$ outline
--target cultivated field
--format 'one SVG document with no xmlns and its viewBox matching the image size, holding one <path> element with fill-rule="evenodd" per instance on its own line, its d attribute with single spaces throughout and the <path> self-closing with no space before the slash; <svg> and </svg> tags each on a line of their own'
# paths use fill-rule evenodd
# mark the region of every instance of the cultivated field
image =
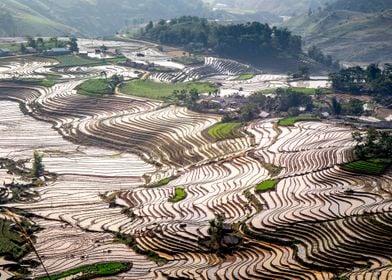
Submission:
<svg viewBox="0 0 392 280">
<path fill-rule="evenodd" d="M 244 124 L 235 122 L 223 123 L 219 115 L 194 112 L 184 107 L 166 104 L 143 94 L 127 95 L 120 92 L 106 96 L 77 94 L 76 88 L 87 80 L 102 78 L 100 72 L 123 75 L 127 79 L 146 74 L 154 81 L 136 80 L 129 91 L 137 91 L 146 83 L 201 80 L 205 82 L 222 81 L 222 92 L 242 87 L 250 93 L 257 89 L 272 88 L 288 84 L 285 77 L 261 74 L 250 67 L 234 61 L 206 57 L 204 65 L 180 67 L 173 72 L 151 73 L 119 65 L 56 67 L 52 60 L 38 60 L 1 62 L 0 79 L 8 79 L 0 83 L 0 157 L 26 161 L 23 168 L 32 168 L 31 158 L 35 150 L 42 152 L 45 170 L 55 173 L 56 177 L 33 189 L 35 193 L 34 201 L 26 202 L 9 199 L 14 195 L 6 188 L 0 188 L 0 198 L 7 198 L 8 203 L 0 207 L 12 207 L 34 215 L 31 221 L 42 227 L 35 235 L 35 247 L 43 262 L 36 267 L 29 267 L 32 277 L 44 277 L 46 268 L 53 278 L 80 273 L 100 273 L 104 279 L 334 279 L 390 279 L 392 275 L 392 170 L 379 175 L 353 173 L 344 164 L 354 160 L 352 128 L 308 119 L 285 119 L 279 124 L 277 119 L 260 119 Z M 144 52 L 144 59 L 164 63 L 169 57 L 151 46 L 140 43 L 106 42 L 123 49 L 127 57 L 137 57 L 136 53 Z M 240 237 L 241 242 L 227 249 L 232 240 L 228 234 L 213 246 L 210 221 L 222 213 L 230 233 Z M 13 75 L 29 78 L 46 74 L 56 75 L 56 85 L 46 87 L 25 83 L 14 83 L 8 80 Z M 7 174 L 6 166 L 0 166 L 0 179 L 5 181 L 22 180 L 18 174 Z M 80 47 L 88 49 L 99 43 L 83 40 Z M 37 255 L 31 252 L 23 260 L 37 260 Z"/>
</svg>

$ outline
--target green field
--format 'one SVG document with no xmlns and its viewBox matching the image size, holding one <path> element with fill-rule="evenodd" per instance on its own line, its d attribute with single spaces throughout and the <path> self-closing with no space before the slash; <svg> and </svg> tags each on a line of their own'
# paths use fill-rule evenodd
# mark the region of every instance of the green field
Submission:
<svg viewBox="0 0 392 280">
<path fill-rule="evenodd" d="M 292 87 L 292 90 L 296 92 L 302 93 L 310 95 L 315 95 L 316 89 L 314 88 L 297 87 L 296 87 Z"/>
<path fill-rule="evenodd" d="M 281 126 L 293 126 L 296 122 L 305 121 L 316 121 L 320 120 L 316 117 L 308 116 L 299 116 L 297 117 L 287 117 L 282 119 L 278 121 L 278 125 Z"/>
<path fill-rule="evenodd" d="M 216 124 L 208 129 L 208 134 L 212 137 L 217 140 L 221 140 L 234 138 L 241 137 L 242 135 L 240 131 L 241 125 L 241 123 L 237 122 L 228 122 L 226 123 L 220 123 Z"/>
<path fill-rule="evenodd" d="M 236 80 L 242 81 L 251 79 L 255 76 L 253 74 L 249 74 L 249 73 L 247 74 L 243 74 L 236 78 Z"/>
<path fill-rule="evenodd" d="M 186 198 L 187 194 L 185 190 L 185 189 L 178 187 L 175 188 L 175 193 L 173 197 L 169 199 L 170 202 L 175 203 L 180 201 Z"/>
<path fill-rule="evenodd" d="M 53 67 L 60 68 L 66 67 L 85 66 L 97 66 L 110 64 L 114 64 L 118 63 L 123 62 L 126 60 L 124 57 L 105 59 L 96 59 L 85 57 L 70 55 L 62 55 L 64 56 L 60 56 L 52 57 L 60 62 L 56 65 Z"/>
<path fill-rule="evenodd" d="M 12 52 L 16 53 L 20 53 L 21 45 L 21 43 L 9 43 L 7 44 L 0 44 L 0 48 L 8 49 Z M 54 41 L 46 40 L 44 42 L 44 49 L 50 49 L 56 47 L 55 43 Z M 69 41 L 63 41 L 59 40 L 58 43 L 59 44 L 64 44 L 64 45 Z M 37 46 L 41 48 L 41 45 Z M 28 44 L 24 43 L 25 46 Z"/>
<path fill-rule="evenodd" d="M 151 187 L 152 187 L 152 188 L 164 186 L 170 183 L 170 181 L 174 180 L 176 177 L 174 176 L 170 176 L 172 177 L 169 177 L 162 179 L 159 181 L 148 186 Z"/>
<path fill-rule="evenodd" d="M 144 80 L 137 79 L 121 84 L 120 89 L 121 93 L 134 96 L 143 97 L 162 100 L 171 96 L 175 90 L 180 91 L 184 89 L 188 91 L 194 88 L 200 93 L 211 92 L 217 88 L 215 86 L 209 83 L 200 83 L 196 82 L 184 83 L 162 83 L 156 82 L 149 80 Z"/>
<path fill-rule="evenodd" d="M 84 82 L 77 87 L 77 90 L 78 94 L 86 95 L 87 96 L 101 96 L 107 94 L 113 94 L 113 92 L 111 88 L 110 87 L 110 81 L 107 79 L 92 79 Z"/>
<path fill-rule="evenodd" d="M 76 268 L 61 273 L 50 275 L 50 279 L 49 277 L 40 277 L 35 279 L 40 280 L 50 280 L 48 279 L 55 280 L 60 279 L 80 273 L 84 275 L 76 277 L 75 279 L 90 279 L 100 277 L 110 276 L 118 274 L 122 272 L 125 272 L 131 269 L 132 265 L 131 263 L 111 262 L 107 263 L 102 263 L 84 266 Z"/>
<path fill-rule="evenodd" d="M 257 185 L 255 189 L 257 193 L 258 192 L 263 192 L 274 188 L 279 182 L 279 180 L 277 179 L 271 179 L 262 182 Z"/>
<path fill-rule="evenodd" d="M 20 50 L 20 44 L 16 43 L 11 43 L 13 44 L 0 44 L 0 48 L 3 49 L 7 49 L 11 52 L 19 52 Z"/>
<path fill-rule="evenodd" d="M 342 169 L 351 172 L 362 174 L 376 175 L 380 175 L 384 173 L 387 168 L 391 165 L 392 161 L 389 159 L 371 159 L 367 160 L 360 160 L 352 162 L 342 165 Z"/>
<path fill-rule="evenodd" d="M 49 78 L 45 79 L 31 79 L 27 78 L 29 79 L 11 80 L 4 80 L 4 81 L 21 84 L 38 85 L 36 86 L 51 87 L 53 86 L 58 82 L 54 79 Z"/>
</svg>

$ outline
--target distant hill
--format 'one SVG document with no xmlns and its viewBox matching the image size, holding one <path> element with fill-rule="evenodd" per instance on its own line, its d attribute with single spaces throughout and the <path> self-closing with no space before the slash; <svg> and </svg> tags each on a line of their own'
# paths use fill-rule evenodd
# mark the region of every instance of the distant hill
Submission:
<svg viewBox="0 0 392 280">
<path fill-rule="evenodd" d="M 301 14 L 308 11 L 310 8 L 315 9 L 324 7 L 325 4 L 335 0 L 281 0 L 277 1 L 273 0 L 249 0 L 245 1 L 241 0 L 203 0 L 208 3 L 213 7 L 224 9 L 226 8 L 233 11 L 253 13 L 256 12 L 267 12 L 275 15 L 282 16 L 291 16 Z"/>
<path fill-rule="evenodd" d="M 292 19 L 284 24 L 290 29 L 303 37 L 305 48 L 310 46 L 315 45 L 324 50 L 323 51 L 344 62 L 351 63 L 392 62 L 392 1 L 388 0 L 339 0 L 330 4 L 321 11 L 315 11 L 310 15 L 306 14 Z"/>
<path fill-rule="evenodd" d="M 186 14 L 193 15 L 205 16 L 208 12 L 201 0 L 186 1 L 182 0 L 142 0 L 69 0 L 65 1 L 51 0 L 1 0 L 0 5 L 0 36 L 48 35 L 53 36 L 59 36 L 69 34 L 96 36 L 111 35 L 120 30 L 125 28 L 130 25 L 135 25 L 153 20 L 157 20 L 163 18 L 169 18 Z"/>
</svg>

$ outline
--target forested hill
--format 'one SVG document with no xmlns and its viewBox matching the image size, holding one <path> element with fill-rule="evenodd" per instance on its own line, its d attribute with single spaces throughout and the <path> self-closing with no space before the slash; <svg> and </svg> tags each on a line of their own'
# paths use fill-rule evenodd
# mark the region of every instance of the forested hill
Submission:
<svg viewBox="0 0 392 280">
<path fill-rule="evenodd" d="M 352 63 L 362 63 L 367 64 L 375 62 L 392 62 L 392 27 L 392 0 L 338 0 L 329 4 L 323 10 L 314 10 L 299 17 L 295 17 L 284 24 L 293 32 L 302 36 L 305 48 L 315 45 L 336 58 L 342 61 Z"/>
<path fill-rule="evenodd" d="M 128 26 L 146 23 L 150 20 L 158 20 L 161 18 L 167 18 L 184 15 L 193 15 L 206 16 L 209 12 L 201 0 L 183 1 L 185 0 L 122 0 L 67 0 L 63 1 L 55 0 L 0 0 L 0 36 L 23 36 L 27 35 L 58 36 L 69 34 L 89 36 L 95 36 L 112 35 L 117 31 L 124 29 Z"/>
<path fill-rule="evenodd" d="M 210 51 L 224 57 L 236 58 L 255 63 L 260 62 L 264 63 L 268 60 L 280 58 L 287 60 L 294 59 L 302 54 L 301 41 L 301 37 L 291 34 L 291 32 L 284 28 L 271 27 L 267 24 L 255 22 L 243 24 L 223 25 L 196 17 L 182 17 L 166 21 L 162 20 L 155 24 L 151 22 L 141 31 L 141 37 L 150 40 L 165 44 L 180 46 L 190 51 L 203 52 Z"/>
<path fill-rule="evenodd" d="M 369 13 L 382 12 L 392 8 L 392 1 L 388 0 L 370 0 L 372 1 L 366 0 L 338 0 L 329 4 L 328 3 L 326 10 L 329 11 L 344 10 L 356 12 Z"/>
</svg>

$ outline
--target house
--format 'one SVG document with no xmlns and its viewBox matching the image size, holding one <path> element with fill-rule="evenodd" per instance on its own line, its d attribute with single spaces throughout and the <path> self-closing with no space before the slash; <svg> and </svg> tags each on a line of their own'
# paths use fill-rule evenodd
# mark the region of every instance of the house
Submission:
<svg viewBox="0 0 392 280">
<path fill-rule="evenodd" d="M 0 57 L 5 56 L 11 55 L 10 54 L 10 50 L 8 49 L 2 48 L 4 49 L 0 49 Z"/>
<path fill-rule="evenodd" d="M 46 50 L 44 53 L 44 54 L 49 56 L 53 56 L 64 55 L 70 54 L 73 52 L 67 48 L 53 48 L 49 50 Z"/>
<path fill-rule="evenodd" d="M 30 54 L 37 53 L 37 50 L 35 48 L 31 47 L 26 47 L 26 48 L 25 52 Z"/>
<path fill-rule="evenodd" d="M 89 52 L 87 51 L 79 51 L 79 56 L 82 56 L 87 57 L 89 54 Z"/>
</svg>

